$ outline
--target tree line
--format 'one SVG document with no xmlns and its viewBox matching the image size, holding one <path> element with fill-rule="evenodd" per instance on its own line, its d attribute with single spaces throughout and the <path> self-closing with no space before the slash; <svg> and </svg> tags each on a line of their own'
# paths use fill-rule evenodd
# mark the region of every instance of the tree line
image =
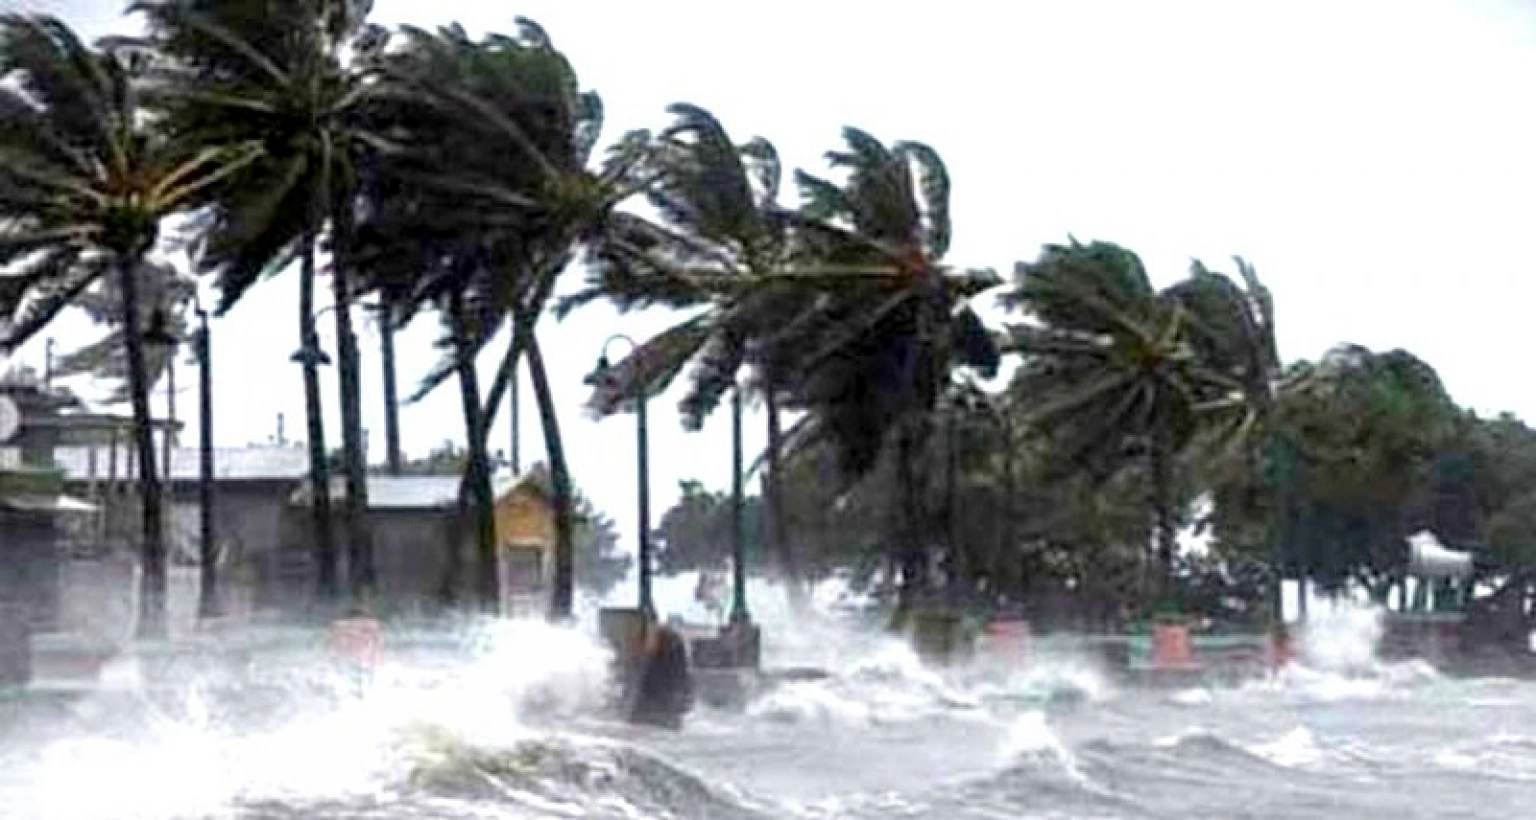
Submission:
<svg viewBox="0 0 1536 820">
<path fill-rule="evenodd" d="M 935 410 L 933 434 L 918 461 L 924 539 L 934 554 L 933 573 L 953 601 L 1017 608 L 1041 628 L 1110 629 L 1157 614 L 1160 599 L 1148 573 L 1157 566 L 1148 543 L 1159 522 L 1153 499 L 1164 498 L 1175 530 L 1195 536 L 1204 547 L 1174 555 L 1168 604 L 1237 629 L 1267 623 L 1277 577 L 1303 579 L 1322 595 L 1360 587 L 1383 605 L 1403 602 L 1407 536 L 1428 529 L 1453 548 L 1473 551 L 1477 581 L 1495 585 L 1488 603 L 1505 603 L 1511 634 L 1522 636 L 1536 543 L 1536 431 L 1510 415 L 1485 417 L 1453 403 L 1431 367 L 1405 350 L 1378 352 L 1342 343 L 1315 361 L 1295 362 L 1286 369 L 1294 387 L 1277 395 L 1275 434 L 1256 455 L 1216 435 L 1193 442 L 1174 457 L 1164 493 L 1151 492 L 1152 471 L 1131 451 L 1117 464 L 1072 459 L 1072 441 L 1036 421 L 1040 385 L 1025 368 L 992 390 L 958 381 Z M 839 574 L 857 586 L 880 593 L 893 576 L 887 549 L 895 472 L 887 456 L 870 475 L 838 493 L 832 454 L 811 448 L 791 455 L 783 481 L 787 528 L 796 546 L 803 580 L 811 582 Z M 665 571 L 723 571 L 729 564 L 730 497 L 685 480 L 679 501 L 664 513 L 653 536 Z M 764 543 L 764 494 L 747 498 L 748 556 L 756 572 L 780 572 L 778 556 Z"/>
<path fill-rule="evenodd" d="M 980 586 L 1042 597 L 1051 583 L 1136 590 L 1119 596 L 1142 609 L 1178 606 L 1192 594 L 1175 535 L 1206 496 L 1223 580 L 1251 561 L 1261 585 L 1298 560 L 1323 584 L 1402 571 L 1393 538 L 1415 519 L 1418 468 L 1455 436 L 1526 435 L 1517 421 L 1468 421 L 1444 396 L 1431 370 L 1408 354 L 1347 350 L 1312 364 L 1283 366 L 1275 346 L 1273 299 L 1246 262 L 1223 274 L 1199 264 L 1176 284 L 1158 289 L 1133 251 L 1105 242 L 1053 244 L 1006 276 L 951 264 L 950 178 L 935 148 L 846 127 L 823 175 L 795 170 L 791 200 L 777 150 L 763 137 L 739 140 L 703 107 L 675 104 L 664 127 L 604 138 L 603 103 L 536 23 L 475 37 L 458 26 L 389 29 L 369 22 L 367 0 L 141 0 L 128 8 L 147 22 L 147 35 L 87 44 L 58 19 L 13 13 L 0 18 L 0 120 L 0 314 L 11 318 L 3 345 L 21 345 L 64 309 L 107 293 L 116 304 L 142 484 L 143 631 L 163 633 L 165 553 L 147 398 L 152 374 L 141 337 L 158 252 L 175 243 L 216 286 L 221 314 L 278 271 L 297 267 L 296 321 L 313 485 L 331 486 L 320 395 L 316 288 L 328 283 L 336 331 L 343 482 L 338 510 L 324 492 L 313 503 L 316 595 L 366 597 L 373 583 L 354 309 L 371 311 L 390 335 L 421 314 L 439 320 L 441 358 L 416 395 L 456 381 L 465 428 L 462 505 L 475 548 L 453 588 L 478 607 L 498 602 L 488 434 L 509 385 L 525 365 L 537 403 L 558 532 L 550 617 L 570 617 L 575 575 L 576 498 L 539 336 L 539 323 L 602 299 L 624 310 L 664 307 L 688 314 L 604 373 L 590 400 L 599 413 L 619 412 L 683 379 L 682 423 L 694 429 L 736 390 L 766 407 L 762 551 L 792 580 L 822 571 L 855 548 L 893 569 L 899 615 L 928 599 Z M 812 485 L 841 500 L 821 514 L 858 516 L 860 536 L 843 538 L 796 518 L 795 492 Z M 1010 320 L 990 327 L 972 306 L 983 294 L 999 296 Z M 493 373 L 478 372 L 477 354 L 501 336 L 511 340 Z M 1475 468 L 1459 492 L 1494 497 Z M 1006 361 L 1017 365 L 1004 389 L 983 389 Z M 1489 529 L 1501 513 L 1481 508 L 1465 527 Z M 584 275 L 579 293 L 557 299 L 558 282 Z M 1445 440 L 1417 432 L 1446 413 Z M 1366 414 L 1355 428 L 1335 417 L 1339 409 Z"/>
</svg>

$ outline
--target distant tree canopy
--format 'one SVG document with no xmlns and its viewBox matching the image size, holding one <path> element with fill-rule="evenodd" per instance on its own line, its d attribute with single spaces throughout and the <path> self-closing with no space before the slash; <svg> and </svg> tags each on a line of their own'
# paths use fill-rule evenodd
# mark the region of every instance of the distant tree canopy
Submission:
<svg viewBox="0 0 1536 820">
<path fill-rule="evenodd" d="M 1500 578 L 1536 562 L 1536 429 L 1510 416 L 1484 418 L 1456 406 L 1431 367 L 1405 350 L 1379 353 L 1346 344 L 1314 362 L 1298 362 L 1286 370 L 1297 387 L 1282 394 L 1274 414 L 1276 433 L 1294 449 L 1287 467 L 1269 446 L 1256 470 L 1228 440 L 1194 442 L 1174 461 L 1171 496 L 1176 522 L 1207 537 L 1207 550 L 1178 557 L 1173 571 L 1184 608 L 1237 621 L 1259 619 L 1276 537 L 1287 575 L 1304 574 L 1326 591 L 1359 582 L 1380 595 L 1406 571 L 1406 537 L 1429 528 L 1451 547 L 1474 550 L 1480 574 Z M 963 577 L 963 584 L 1026 601 L 1036 613 L 1106 624 L 1143 605 L 1143 583 L 1150 568 L 1146 548 L 1155 526 L 1140 463 L 1106 471 L 1063 457 L 1064 440 L 1034 427 L 1026 392 L 1036 375 L 1022 372 L 998 394 L 958 388 L 932 419 L 934 432 L 918 462 L 923 481 L 923 536 L 936 548 L 938 571 Z M 868 579 L 890 558 L 884 544 L 893 469 L 885 462 L 841 495 L 827 494 L 835 479 L 834 454 L 805 451 L 790 460 L 784 481 L 792 536 L 813 578 L 841 568 Z M 655 533 L 664 572 L 729 566 L 730 497 L 685 480 L 680 500 L 665 513 Z M 747 496 L 748 554 L 760 566 L 760 496 Z"/>
</svg>

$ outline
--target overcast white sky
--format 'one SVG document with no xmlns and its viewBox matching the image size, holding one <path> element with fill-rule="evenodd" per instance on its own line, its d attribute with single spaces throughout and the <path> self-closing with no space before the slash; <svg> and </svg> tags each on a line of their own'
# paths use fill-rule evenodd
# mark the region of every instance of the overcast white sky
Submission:
<svg viewBox="0 0 1536 820">
<path fill-rule="evenodd" d="M 517 13 L 539 20 L 607 103 L 609 134 L 663 124 L 666 104 L 686 100 L 712 109 L 739 140 L 759 134 L 776 141 L 788 164 L 818 170 L 844 124 L 856 124 L 885 139 L 919 139 L 941 151 L 954 179 L 955 262 L 1004 270 L 1068 235 L 1115 240 L 1138 251 L 1162 282 L 1180 276 L 1195 255 L 1223 269 L 1233 253 L 1251 259 L 1277 296 L 1283 355 L 1313 358 L 1338 341 L 1411 349 L 1434 365 L 1457 399 L 1484 412 L 1507 410 L 1536 419 L 1529 351 L 1536 347 L 1532 235 L 1536 222 L 1536 6 L 1514 0 L 1475 2 L 948 2 L 782 2 L 377 0 L 377 21 L 429 25 L 459 20 L 474 32 L 509 27 Z M 298 370 L 287 359 L 296 338 L 291 275 L 266 283 L 216 328 L 216 439 L 223 446 L 267 439 L 285 412 L 290 436 L 302 428 Z M 616 318 L 604 307 L 540 329 L 553 372 L 575 478 L 629 535 L 633 530 L 633 424 L 622 417 L 594 423 L 580 412 L 582 381 L 608 332 L 623 330 L 641 338 L 666 324 L 667 316 Z M 677 480 L 693 476 L 724 488 L 728 475 L 728 428 L 723 415 L 699 435 L 680 432 L 669 395 L 653 410 L 654 517 L 674 500 Z M 462 434 L 455 390 L 446 389 L 403 412 L 403 440 L 412 454 Z M 125 29 L 113 0 L 0 0 L 3 4 L 52 11 L 92 36 Z M 402 382 L 408 385 L 434 360 L 429 327 L 399 341 Z M 366 412 L 376 459 L 382 453 L 382 413 L 376 354 L 366 361 Z M 542 452 L 531 395 L 524 390 L 525 460 Z M 334 386 L 326 393 L 335 437 Z M 508 440 L 503 412 L 495 447 Z M 40 345 L 22 357 L 41 360 Z"/>
</svg>

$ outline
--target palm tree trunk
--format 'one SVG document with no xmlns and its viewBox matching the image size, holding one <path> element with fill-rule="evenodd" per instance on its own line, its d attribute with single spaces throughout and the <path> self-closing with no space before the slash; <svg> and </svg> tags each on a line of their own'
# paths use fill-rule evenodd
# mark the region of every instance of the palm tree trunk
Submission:
<svg viewBox="0 0 1536 820">
<path fill-rule="evenodd" d="M 896 610 L 891 625 L 892 629 L 903 629 L 915 606 L 926 593 L 928 584 L 928 564 L 926 551 L 923 546 L 920 522 L 922 517 L 922 495 L 919 485 L 916 460 L 920 451 L 917 435 L 909 422 L 904 424 L 898 432 L 896 463 L 897 492 L 894 496 L 898 505 L 892 520 L 899 529 L 897 543 L 901 576 Z"/>
<path fill-rule="evenodd" d="M 450 323 L 454 341 L 456 365 L 461 395 L 461 408 L 464 418 L 467 448 L 467 469 L 470 504 L 475 526 L 475 599 L 482 611 L 489 614 L 499 611 L 500 596 L 493 495 L 489 463 L 485 449 L 484 421 L 473 348 L 470 343 L 460 295 L 456 293 L 450 296 Z"/>
<path fill-rule="evenodd" d="M 325 444 L 323 412 L 318 367 L 319 341 L 316 326 L 314 306 L 315 272 L 313 232 L 308 232 L 302 240 L 300 279 L 300 316 L 301 352 L 310 471 L 312 527 L 317 568 L 317 595 L 322 607 L 334 601 L 338 593 L 338 556 L 333 536 L 331 509 L 330 474 Z"/>
<path fill-rule="evenodd" d="M 769 553 L 777 558 L 782 581 L 786 585 L 792 608 L 798 612 L 803 610 L 807 603 L 799 565 L 790 536 L 783 490 L 784 478 L 782 466 L 783 435 L 781 413 L 776 392 L 771 385 L 765 391 L 767 430 L 766 478 L 764 485 L 768 512 L 767 527 Z"/>
<path fill-rule="evenodd" d="M 371 536 L 367 513 L 368 505 L 366 480 L 367 460 L 363 440 L 358 346 L 350 311 L 350 294 L 345 273 L 339 261 L 333 261 L 332 276 L 335 320 L 338 343 L 338 377 L 342 425 L 343 457 L 346 494 L 344 512 L 347 537 L 347 565 L 350 596 L 356 605 L 367 601 L 374 585 Z"/>
<path fill-rule="evenodd" d="M 1148 454 L 1153 512 L 1155 516 L 1155 538 L 1156 566 L 1155 590 L 1160 599 L 1157 603 L 1167 604 L 1173 592 L 1173 568 L 1177 534 L 1172 509 L 1172 477 L 1166 445 L 1161 436 L 1155 435 L 1151 439 Z"/>
<path fill-rule="evenodd" d="M 516 332 L 516 318 L 510 323 L 513 330 L 513 340 L 497 369 L 490 389 L 482 406 L 480 417 L 482 421 L 481 438 L 478 445 L 488 452 L 489 444 L 489 427 L 493 424 L 496 411 L 510 386 L 518 363 L 526 348 L 526 335 Z M 467 469 L 461 480 L 459 495 L 461 501 L 467 500 L 471 491 L 469 473 Z"/>
<path fill-rule="evenodd" d="M 531 318 L 521 316 L 517 322 L 518 333 L 526 334 L 525 344 L 528 357 L 530 377 L 536 398 L 551 473 L 555 530 L 554 575 L 550 601 L 549 618 L 553 621 L 567 621 L 572 617 L 574 598 L 574 524 L 572 487 L 554 400 L 547 372 Z"/>
<path fill-rule="evenodd" d="M 343 458 L 346 489 L 346 516 L 348 540 L 347 562 L 350 594 L 354 604 L 365 604 L 371 597 L 374 585 L 373 539 L 368 515 L 367 470 L 367 454 L 362 423 L 361 368 L 359 348 L 351 313 L 352 292 L 348 264 L 352 230 L 351 197 L 344 193 L 333 198 L 332 228 L 332 289 L 338 347 L 338 377 L 342 426 Z"/>
<path fill-rule="evenodd" d="M 166 556 L 163 525 L 162 486 L 155 468 L 154 442 L 149 401 L 149 386 L 142 338 L 140 334 L 136 268 L 142 260 L 119 258 L 117 263 L 123 301 L 124 329 L 136 449 L 139 461 L 139 485 L 141 506 L 141 566 L 138 635 L 141 639 L 161 639 L 167 634 L 166 591 Z"/>
<path fill-rule="evenodd" d="M 394 343 L 394 325 L 388 307 L 380 309 L 380 321 L 382 372 L 385 412 L 386 461 L 389 474 L 399 476 L 403 470 L 403 456 L 400 443 L 397 377 Z"/>
<path fill-rule="evenodd" d="M 944 523 L 949 563 L 949 570 L 945 579 L 948 587 L 945 591 L 947 600 L 953 602 L 968 593 L 971 576 L 968 556 L 962 546 L 958 523 L 958 410 L 952 403 L 945 410 L 946 414 Z"/>
<path fill-rule="evenodd" d="M 517 358 L 513 355 L 516 344 L 516 334 L 512 333 L 513 340 L 509 344 L 509 352 L 511 367 L 511 373 L 508 383 L 508 404 L 510 431 L 510 443 L 509 460 L 511 469 L 514 475 L 522 475 L 521 442 L 521 429 L 520 396 L 517 368 Z"/>
</svg>

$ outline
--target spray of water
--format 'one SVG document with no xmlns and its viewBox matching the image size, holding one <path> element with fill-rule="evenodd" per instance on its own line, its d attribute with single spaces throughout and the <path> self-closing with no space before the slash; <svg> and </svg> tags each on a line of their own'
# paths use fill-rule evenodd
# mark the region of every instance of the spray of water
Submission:
<svg viewBox="0 0 1536 820">
<path fill-rule="evenodd" d="M 1301 645 L 1305 663 L 1316 670 L 1348 674 L 1356 674 L 1376 670 L 1376 651 L 1383 633 L 1383 611 L 1378 607 L 1337 599 L 1318 607 L 1310 616 L 1301 633 Z"/>
<path fill-rule="evenodd" d="M 299 633 L 268 638 L 287 649 L 268 648 L 250 665 L 234 647 L 172 659 L 175 674 L 166 674 L 166 656 L 128 656 L 117 663 L 114 684 L 77 703 L 53 736 L 10 739 L 39 750 L 9 778 L 19 785 L 11 794 L 0 783 L 0 804 L 22 816 L 82 820 L 130 817 L 213 817 L 234 804 L 256 800 L 302 801 L 353 795 L 388 796 L 442 739 L 491 748 L 515 745 L 540 732 L 559 717 L 596 712 L 603 700 L 608 654 L 580 631 L 517 621 L 484 623 L 457 633 L 386 633 L 384 660 L 369 673 L 340 664 Z"/>
</svg>

